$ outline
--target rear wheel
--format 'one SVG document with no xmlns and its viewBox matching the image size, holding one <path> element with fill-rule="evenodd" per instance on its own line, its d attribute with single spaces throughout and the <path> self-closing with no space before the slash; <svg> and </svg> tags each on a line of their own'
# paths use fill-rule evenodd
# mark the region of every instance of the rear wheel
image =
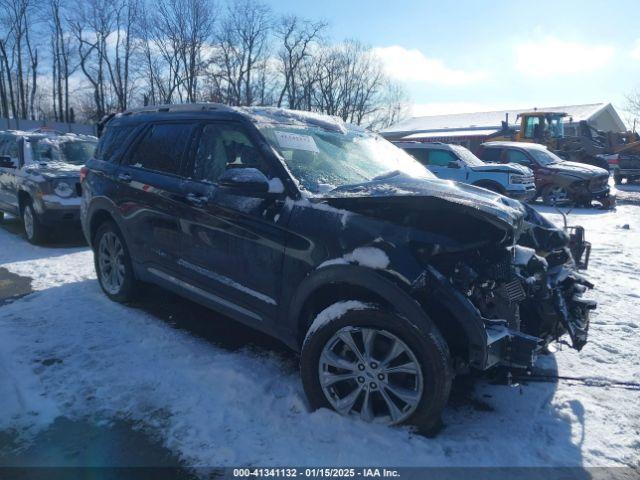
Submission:
<svg viewBox="0 0 640 480">
<path fill-rule="evenodd" d="M 133 270 L 128 250 L 121 234 L 114 222 L 106 221 L 98 228 L 93 242 L 94 248 L 94 262 L 98 280 L 102 289 L 109 298 L 118 302 L 126 302 L 134 298 L 138 285 Z"/>
<path fill-rule="evenodd" d="M 29 242 L 37 245 L 43 243 L 46 237 L 46 232 L 32 204 L 31 199 L 24 204 L 22 211 L 22 218 L 26 236 Z"/>
<path fill-rule="evenodd" d="M 346 416 L 353 416 L 365 421 L 392 425 L 399 424 L 411 424 L 418 427 L 425 433 L 431 433 L 439 426 L 441 413 L 448 399 L 452 380 L 449 353 L 445 342 L 435 329 L 427 334 L 419 331 L 404 318 L 375 306 L 365 306 L 361 309 L 345 310 L 336 304 L 321 313 L 318 318 L 325 318 L 316 329 L 313 324 L 305 340 L 301 357 L 301 375 L 305 391 L 313 409 L 329 407 Z M 331 309 L 343 312 L 334 318 L 326 319 Z"/>
</svg>

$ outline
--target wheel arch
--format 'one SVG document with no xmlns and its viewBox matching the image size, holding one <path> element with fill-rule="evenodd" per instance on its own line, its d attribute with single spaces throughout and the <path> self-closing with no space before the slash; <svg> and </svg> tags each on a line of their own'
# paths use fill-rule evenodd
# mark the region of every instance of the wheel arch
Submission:
<svg viewBox="0 0 640 480">
<path fill-rule="evenodd" d="M 287 323 L 293 330 L 292 346 L 299 350 L 303 342 L 307 331 L 316 314 L 334 303 L 345 300 L 358 300 L 376 304 L 391 310 L 407 319 L 413 326 L 422 330 L 427 334 L 435 325 L 413 296 L 396 282 L 382 273 L 366 267 L 351 265 L 333 265 L 314 271 L 300 284 L 289 305 L 287 315 Z"/>
<path fill-rule="evenodd" d="M 475 182 L 473 185 L 478 187 L 485 188 L 492 191 L 502 194 L 506 191 L 504 187 L 498 182 L 493 180 L 487 179 L 483 179 Z"/>
</svg>

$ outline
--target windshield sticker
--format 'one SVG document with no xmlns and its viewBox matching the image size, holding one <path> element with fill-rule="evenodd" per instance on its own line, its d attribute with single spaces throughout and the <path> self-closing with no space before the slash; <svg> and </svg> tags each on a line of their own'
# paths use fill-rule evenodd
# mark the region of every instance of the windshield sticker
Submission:
<svg viewBox="0 0 640 480">
<path fill-rule="evenodd" d="M 279 131 L 274 131 L 276 137 L 279 145 L 284 149 L 291 149 L 308 151 L 316 153 L 320 152 L 312 136 Z"/>
</svg>

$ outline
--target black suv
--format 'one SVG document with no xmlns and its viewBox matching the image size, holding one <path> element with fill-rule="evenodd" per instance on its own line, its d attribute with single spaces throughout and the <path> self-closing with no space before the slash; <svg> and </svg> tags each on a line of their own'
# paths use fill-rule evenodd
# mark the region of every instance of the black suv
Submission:
<svg viewBox="0 0 640 480">
<path fill-rule="evenodd" d="M 479 188 L 437 179 L 412 157 L 377 135 L 324 115 L 267 108 L 233 108 L 212 104 L 147 108 L 126 112 L 106 121 L 95 157 L 83 170 L 82 224 L 94 252 L 96 272 L 102 289 L 113 300 L 125 302 L 133 296 L 139 281 L 156 283 L 274 336 L 301 353 L 301 377 L 312 408 L 327 407 L 371 421 L 415 424 L 427 430 L 436 425 L 449 394 L 453 374 L 472 368 L 482 370 L 499 365 L 529 367 L 540 349 L 568 330 L 576 349 L 585 344 L 589 311 L 595 304 L 580 297 L 588 283 L 575 270 L 574 260 L 585 246 L 519 202 Z"/>
</svg>

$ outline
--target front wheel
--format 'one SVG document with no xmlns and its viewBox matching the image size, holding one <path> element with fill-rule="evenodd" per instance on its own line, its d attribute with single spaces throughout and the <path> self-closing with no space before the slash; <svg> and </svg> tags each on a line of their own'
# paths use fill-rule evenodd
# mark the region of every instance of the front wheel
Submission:
<svg viewBox="0 0 640 480">
<path fill-rule="evenodd" d="M 365 421 L 387 424 L 413 424 L 425 433 L 432 433 L 440 422 L 440 415 L 448 400 L 452 378 L 449 353 L 445 342 L 435 328 L 429 333 L 422 332 L 402 317 L 373 305 L 365 305 L 352 301 L 335 304 L 320 313 L 312 325 L 303 345 L 301 360 L 301 374 L 304 388 L 312 408 L 331 408 L 343 415 L 353 416 Z M 356 307 L 349 310 L 349 304 Z"/>
<path fill-rule="evenodd" d="M 621 185 L 624 177 L 620 175 L 616 174 L 614 174 L 614 181 L 615 185 Z"/>
<path fill-rule="evenodd" d="M 126 302 L 134 298 L 138 285 L 133 271 L 131 259 L 123 237 L 115 223 L 107 221 L 99 227 L 94 238 L 94 262 L 98 280 L 102 289 L 109 298 L 118 302 Z"/>
<path fill-rule="evenodd" d="M 567 205 L 570 201 L 569 193 L 565 187 L 560 185 L 549 185 L 543 190 L 542 195 L 542 200 L 544 205 L 550 206 L 563 205 Z"/>
<path fill-rule="evenodd" d="M 43 243 L 46 237 L 46 232 L 35 210 L 31 201 L 28 201 L 24 206 L 22 210 L 22 218 L 26 236 L 28 241 L 33 244 L 38 245 Z"/>
</svg>

